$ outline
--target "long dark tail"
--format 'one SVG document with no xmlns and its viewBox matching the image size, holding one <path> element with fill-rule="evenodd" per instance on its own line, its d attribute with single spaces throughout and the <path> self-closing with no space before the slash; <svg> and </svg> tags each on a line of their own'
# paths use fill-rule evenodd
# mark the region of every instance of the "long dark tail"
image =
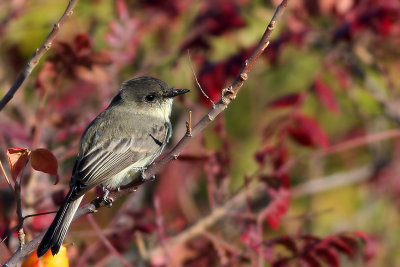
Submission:
<svg viewBox="0 0 400 267">
<path fill-rule="evenodd" d="M 70 224 L 79 205 L 82 200 L 83 196 L 82 196 L 75 200 L 71 200 L 71 191 L 70 191 L 64 201 L 62 205 L 58 211 L 52 223 L 48 229 L 41 242 L 37 250 L 37 256 L 39 257 L 43 256 L 50 248 L 53 255 L 57 254 L 62 244 L 65 237 Z"/>
</svg>

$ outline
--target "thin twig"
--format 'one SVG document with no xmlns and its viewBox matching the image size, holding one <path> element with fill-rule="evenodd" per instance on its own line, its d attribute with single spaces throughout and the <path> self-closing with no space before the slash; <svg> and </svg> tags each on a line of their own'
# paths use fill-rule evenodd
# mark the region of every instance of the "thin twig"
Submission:
<svg viewBox="0 0 400 267">
<path fill-rule="evenodd" d="M 18 220 L 18 232 L 19 246 L 20 250 L 25 244 L 25 234 L 23 228 L 23 224 L 24 218 L 22 214 L 22 207 L 21 190 L 21 186 L 20 181 L 16 181 L 15 184 L 15 194 L 17 205 L 16 214 L 17 212 Z"/>
<path fill-rule="evenodd" d="M 73 13 L 73 9 L 76 4 L 79 0 L 69 0 L 68 5 L 64 13 L 58 21 L 54 26 L 52 30 L 42 45 L 36 50 L 28 61 L 23 70 L 19 74 L 14 83 L 4 97 L 0 101 L 0 112 L 4 108 L 7 103 L 12 99 L 14 95 L 28 76 L 29 76 L 38 63 L 41 58 L 51 47 L 60 28 L 64 23 Z"/>
<path fill-rule="evenodd" d="M 57 213 L 57 211 L 49 211 L 51 212 L 46 212 L 31 214 L 24 216 L 23 219 L 24 220 L 31 217 L 40 216 L 44 215 Z"/>
<path fill-rule="evenodd" d="M 214 108 L 215 106 L 215 102 L 206 94 L 198 80 L 198 79 L 193 66 L 190 53 L 190 50 L 187 51 L 188 54 L 189 62 L 193 75 L 198 86 L 203 95 L 212 103 L 212 107 Z"/>
</svg>

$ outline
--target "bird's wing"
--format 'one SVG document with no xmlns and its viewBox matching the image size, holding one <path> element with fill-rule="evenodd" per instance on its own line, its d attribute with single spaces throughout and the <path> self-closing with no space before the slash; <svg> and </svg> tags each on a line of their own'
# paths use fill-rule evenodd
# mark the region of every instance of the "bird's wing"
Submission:
<svg viewBox="0 0 400 267">
<path fill-rule="evenodd" d="M 135 167 L 143 167 L 152 162 L 161 152 L 169 138 L 170 128 L 170 124 L 166 123 L 157 127 L 152 127 L 157 130 L 147 131 L 135 131 L 130 135 L 126 135 L 122 134 L 123 137 L 116 138 L 103 142 L 92 142 L 96 145 L 89 145 L 87 149 L 77 158 L 73 171 L 73 178 L 71 182 L 75 188 L 74 199 L 80 196 L 90 189 L 98 185 L 102 184 L 130 166 Z M 94 138 L 90 136 L 86 138 Z M 93 136 L 97 133 L 92 133 Z"/>
</svg>

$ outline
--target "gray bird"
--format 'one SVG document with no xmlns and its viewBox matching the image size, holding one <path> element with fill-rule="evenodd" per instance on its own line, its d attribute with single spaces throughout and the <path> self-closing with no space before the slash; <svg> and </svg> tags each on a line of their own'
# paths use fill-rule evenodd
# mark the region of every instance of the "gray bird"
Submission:
<svg viewBox="0 0 400 267">
<path fill-rule="evenodd" d="M 70 183 L 70 190 L 40 244 L 37 251 L 38 258 L 42 256 L 50 249 L 53 255 L 58 253 L 74 215 L 85 193 L 96 186 L 102 185 L 106 190 L 106 196 L 109 189 L 115 189 L 128 182 L 134 173 L 143 169 L 158 157 L 168 142 L 172 132 L 170 117 L 172 107 L 173 97 L 186 93 L 188 89 L 178 89 L 170 88 L 164 81 L 151 77 L 141 77 L 124 82 L 119 92 L 113 99 L 108 107 L 92 121 L 83 134 L 81 140 L 79 152 L 74 166 Z"/>
</svg>

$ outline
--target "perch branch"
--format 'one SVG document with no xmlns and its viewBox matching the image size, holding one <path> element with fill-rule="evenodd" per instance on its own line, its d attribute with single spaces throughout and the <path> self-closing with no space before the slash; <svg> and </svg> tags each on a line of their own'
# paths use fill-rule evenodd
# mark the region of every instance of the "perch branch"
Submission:
<svg viewBox="0 0 400 267">
<path fill-rule="evenodd" d="M 23 70 L 19 74 L 14 83 L 4 97 L 0 101 L 0 112 L 4 108 L 7 103 L 11 100 L 16 92 L 20 87 L 25 80 L 31 73 L 36 66 L 43 55 L 51 48 L 52 44 L 55 39 L 57 33 L 68 17 L 69 18 L 73 13 L 73 9 L 78 1 L 79 0 L 69 0 L 68 5 L 64 13 L 58 21 L 58 22 L 54 24 L 53 28 L 42 45 L 38 48 L 36 50 L 28 61 Z"/>
<path fill-rule="evenodd" d="M 136 190 L 138 186 L 146 182 L 148 177 L 152 177 L 163 169 L 167 163 L 178 158 L 181 153 L 188 143 L 203 130 L 222 112 L 227 108 L 231 101 L 235 99 L 238 92 L 247 79 L 250 72 L 258 59 L 268 45 L 270 36 L 275 27 L 276 23 L 287 4 L 287 0 L 283 0 L 277 7 L 273 16 L 259 43 L 248 60 L 245 61 L 238 75 L 235 79 L 232 84 L 222 90 L 222 97 L 215 106 L 211 108 L 207 114 L 193 127 L 190 135 L 185 134 L 182 138 L 170 152 L 164 154 L 163 158 L 152 164 L 143 172 L 142 176 L 133 181 L 119 191 L 111 193 L 109 197 L 116 199 L 121 196 Z M 46 231 L 44 231 L 28 243 L 21 249 L 16 251 L 3 267 L 18 265 L 31 253 L 37 248 Z M 104 202 L 98 199 L 96 199 L 91 202 L 79 208 L 74 216 L 74 220 L 84 215 L 95 212 L 100 208 L 104 206 Z M 225 212 L 226 205 L 215 209 L 212 214 L 206 220 L 204 224 L 199 224 L 200 232 L 204 232 L 205 229 L 214 222 L 216 218 L 220 218 Z M 239 195 L 233 198 L 236 201 L 230 201 L 227 206 L 237 202 L 241 195 Z M 195 232 L 199 232 L 199 229 L 194 229 Z M 189 237 L 192 234 L 185 232 Z"/>
</svg>

